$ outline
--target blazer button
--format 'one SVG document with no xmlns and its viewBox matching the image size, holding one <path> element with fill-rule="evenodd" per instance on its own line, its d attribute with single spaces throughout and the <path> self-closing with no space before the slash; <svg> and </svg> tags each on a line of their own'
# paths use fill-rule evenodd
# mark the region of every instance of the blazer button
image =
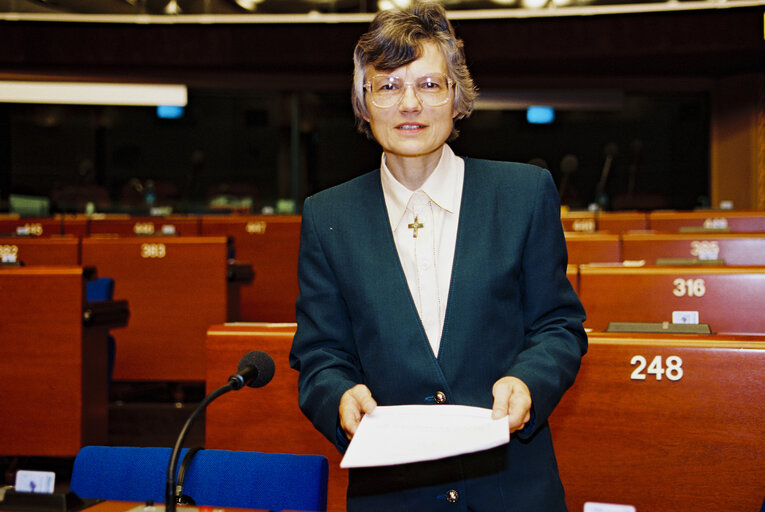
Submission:
<svg viewBox="0 0 765 512">
<path fill-rule="evenodd" d="M 446 397 L 445 393 L 441 391 L 437 391 L 434 396 L 436 404 L 442 404 L 446 402 Z"/>
<path fill-rule="evenodd" d="M 457 490 L 451 489 L 453 490 L 449 490 L 446 494 L 447 500 L 450 503 L 455 503 L 457 502 L 459 498 L 459 494 Z"/>
</svg>

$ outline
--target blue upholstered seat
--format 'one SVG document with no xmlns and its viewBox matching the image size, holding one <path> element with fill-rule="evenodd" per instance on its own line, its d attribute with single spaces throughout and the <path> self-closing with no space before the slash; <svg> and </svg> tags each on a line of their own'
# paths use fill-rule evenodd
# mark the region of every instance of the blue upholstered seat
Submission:
<svg viewBox="0 0 765 512">
<path fill-rule="evenodd" d="M 274 510 L 286 510 L 326 511 L 327 498 L 328 462 L 324 456 L 217 450 L 200 450 L 194 456 L 186 472 L 183 484 L 183 494 L 192 498 L 197 505 Z M 114 447 L 90 446 L 81 449 L 75 460 L 70 489 L 82 498 L 96 498 L 112 500 L 164 502 L 167 469 L 172 450 L 167 448 Z M 187 451 L 183 450 L 181 460 Z"/>
</svg>

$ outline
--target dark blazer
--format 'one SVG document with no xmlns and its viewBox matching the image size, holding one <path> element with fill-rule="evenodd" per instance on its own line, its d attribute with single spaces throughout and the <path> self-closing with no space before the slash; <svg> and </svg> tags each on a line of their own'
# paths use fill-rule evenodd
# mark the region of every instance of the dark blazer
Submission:
<svg viewBox="0 0 765 512">
<path fill-rule="evenodd" d="M 318 429 L 343 452 L 348 442 L 338 428 L 338 406 L 342 393 L 360 382 L 368 386 L 379 405 L 433 403 L 437 391 L 446 395 L 446 403 L 492 408 L 492 385 L 503 376 L 516 376 L 526 383 L 532 395 L 532 421 L 505 446 L 485 452 L 424 463 L 350 471 L 348 511 L 450 510 L 551 512 L 566 509 L 547 420 L 566 389 L 573 383 L 588 342 L 582 326 L 584 311 L 565 274 L 567 255 L 560 217 L 558 195 L 549 172 L 530 165 L 465 159 L 465 177 L 447 310 L 438 357 L 433 354 L 406 283 L 387 216 L 379 169 L 308 198 L 304 204 L 298 274 L 300 293 L 297 303 L 297 329 L 291 352 L 291 365 L 299 371 L 299 406 Z M 457 503 L 447 501 L 448 491 L 457 491 Z"/>
</svg>

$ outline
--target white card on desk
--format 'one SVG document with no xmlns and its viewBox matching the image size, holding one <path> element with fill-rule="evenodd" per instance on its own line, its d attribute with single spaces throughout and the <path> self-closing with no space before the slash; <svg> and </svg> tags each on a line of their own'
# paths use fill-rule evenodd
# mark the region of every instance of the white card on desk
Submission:
<svg viewBox="0 0 765 512">
<path fill-rule="evenodd" d="M 699 324 L 699 311 L 672 311 L 672 323 L 677 324 Z"/>
<path fill-rule="evenodd" d="M 55 482 L 55 472 L 40 471 L 20 470 L 16 472 L 15 489 L 18 492 L 45 493 L 53 493 Z"/>
<path fill-rule="evenodd" d="M 584 505 L 584 512 L 636 512 L 636 508 L 630 505 L 612 504 L 608 503 L 586 502 Z"/>
</svg>

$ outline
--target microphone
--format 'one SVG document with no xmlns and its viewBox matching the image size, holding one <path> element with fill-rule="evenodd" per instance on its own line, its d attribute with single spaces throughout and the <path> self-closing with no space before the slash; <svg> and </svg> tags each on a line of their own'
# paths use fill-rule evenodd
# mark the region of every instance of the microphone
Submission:
<svg viewBox="0 0 765 512">
<path fill-rule="evenodd" d="M 605 158 L 604 166 L 601 175 L 601 177 L 597 185 L 595 201 L 603 210 L 607 204 L 608 200 L 606 192 L 606 186 L 613 162 L 615 156 L 618 154 L 619 150 L 618 146 L 614 143 L 610 143 L 605 146 L 603 151 Z"/>
<path fill-rule="evenodd" d="M 560 165 L 560 171 L 562 175 L 559 193 L 559 197 L 562 203 L 565 203 L 569 190 L 572 175 L 577 171 L 579 164 L 577 157 L 572 154 L 566 154 L 562 159 Z"/>
<path fill-rule="evenodd" d="M 234 390 L 238 390 L 246 385 L 250 387 L 256 388 L 264 386 L 273 379 L 275 371 L 275 365 L 273 360 L 267 353 L 260 351 L 252 351 L 241 358 L 238 367 L 238 371 L 229 378 L 229 384 L 231 384 Z"/>
<path fill-rule="evenodd" d="M 241 389 L 245 385 L 252 387 L 262 387 L 272 380 L 275 372 L 275 365 L 273 359 L 267 353 L 260 351 L 252 351 L 243 356 L 239 363 L 237 372 L 230 377 L 227 383 L 211 393 L 201 402 L 188 418 L 181 431 L 172 452 L 168 466 L 165 497 L 165 512 L 176 512 L 176 481 L 175 476 L 181 449 L 186 436 L 196 418 L 203 412 L 212 401 L 229 391 Z"/>
</svg>

